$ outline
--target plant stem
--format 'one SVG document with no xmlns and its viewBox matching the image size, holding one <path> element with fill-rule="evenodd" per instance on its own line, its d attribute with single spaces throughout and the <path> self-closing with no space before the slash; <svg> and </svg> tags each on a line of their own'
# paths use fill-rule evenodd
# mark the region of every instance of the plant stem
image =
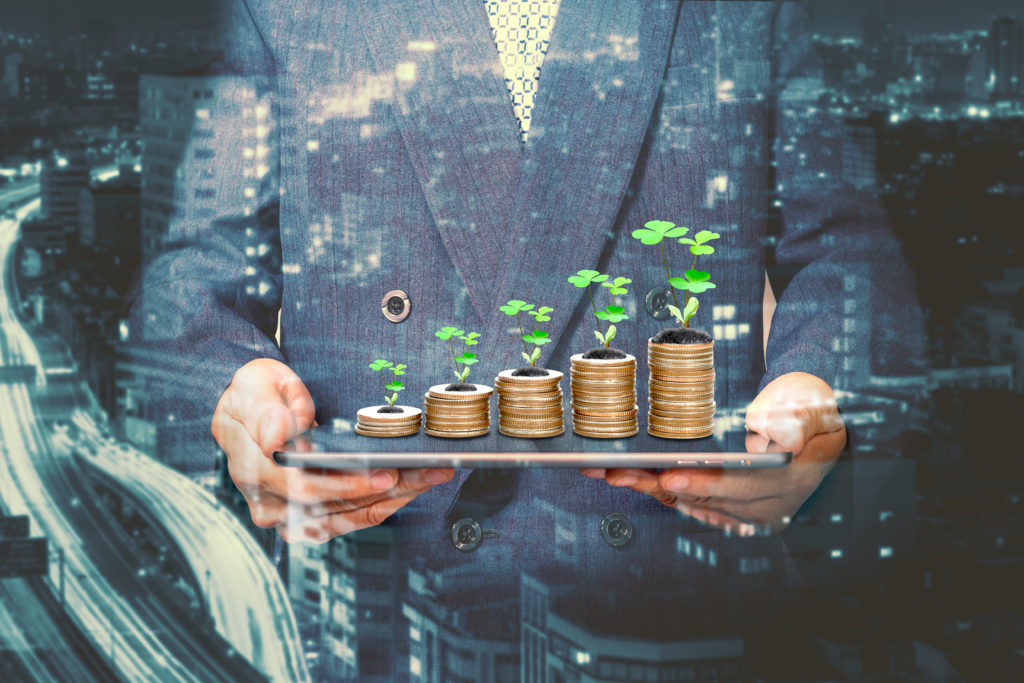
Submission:
<svg viewBox="0 0 1024 683">
<path fill-rule="evenodd" d="M 525 335 L 522 328 L 520 320 L 520 315 L 518 311 L 516 314 L 517 323 L 524 346 L 524 351 L 529 358 L 530 354 L 529 349 L 525 340 Z M 532 361 L 530 364 L 532 368 L 534 365 Z"/>
<path fill-rule="evenodd" d="M 455 355 L 453 343 L 449 336 L 449 342 L 452 355 L 453 359 L 453 362 L 455 362 L 457 372 L 461 372 L 461 369 Z"/>
<path fill-rule="evenodd" d="M 604 335 L 604 331 L 601 325 L 601 322 L 597 315 L 596 305 L 595 305 L 591 290 L 589 282 L 587 286 L 588 295 L 590 299 L 592 307 L 599 330 Z"/>
<path fill-rule="evenodd" d="M 691 266 L 691 270 L 695 269 L 697 261 L 697 255 L 694 255 L 693 260 Z M 690 297 L 689 290 L 685 294 L 684 302 L 684 306 L 687 304 Z M 689 328 L 689 319 L 684 324 L 684 328 Z"/>
<path fill-rule="evenodd" d="M 667 280 L 670 280 L 671 278 L 664 250 L 664 241 L 659 243 Z M 670 291 L 672 294 L 675 306 L 679 309 L 679 304 L 676 296 L 674 287 L 668 282 Z"/>
</svg>

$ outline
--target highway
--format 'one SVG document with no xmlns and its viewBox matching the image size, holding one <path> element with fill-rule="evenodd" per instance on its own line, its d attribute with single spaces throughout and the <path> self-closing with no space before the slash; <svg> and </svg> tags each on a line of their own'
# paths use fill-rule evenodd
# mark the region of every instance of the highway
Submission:
<svg viewBox="0 0 1024 683">
<path fill-rule="evenodd" d="M 24 324 L 15 313 L 8 270 L 21 219 L 35 208 L 37 201 L 20 209 L 15 220 L 0 220 L 0 360 L 0 365 L 31 365 L 39 369 L 34 386 L 14 383 L 0 384 L 0 503 L 6 513 L 30 515 L 34 533 L 49 536 L 52 551 L 64 551 L 64 590 L 67 614 L 125 680 L 251 680 L 262 677 L 284 681 L 309 680 L 287 592 L 273 567 L 236 518 L 204 489 L 143 453 L 109 438 L 102 426 L 106 419 L 85 386 L 70 378 L 54 374 L 48 382 L 46 369 L 75 367 L 69 353 L 53 335 Z M 146 572 L 135 555 L 142 544 L 125 530 L 95 498 L 97 482 L 137 508 L 152 530 L 147 545 L 165 547 L 187 567 L 191 575 L 178 585 Z M 26 653 L 16 666 L 42 680 L 73 680 L 30 654 L 21 604 L 32 604 L 26 580 L 15 580 L 0 586 L 0 599 L 13 591 L 19 595 L 18 607 L 0 613 L 0 641 L 14 651 Z M 55 596 L 61 579 L 54 561 L 46 584 Z M 80 663 L 96 668 L 96 658 L 86 653 Z M 64 426 L 54 427 L 53 418 L 63 415 Z M 59 616 L 39 619 L 41 623 L 59 622 Z M 211 627 L 222 638 L 210 638 Z"/>
</svg>

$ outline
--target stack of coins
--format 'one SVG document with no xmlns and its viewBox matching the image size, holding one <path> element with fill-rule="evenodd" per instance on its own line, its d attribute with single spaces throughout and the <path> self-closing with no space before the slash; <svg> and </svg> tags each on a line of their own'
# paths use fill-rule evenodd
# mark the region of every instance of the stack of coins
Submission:
<svg viewBox="0 0 1024 683">
<path fill-rule="evenodd" d="M 361 409 L 357 412 L 357 424 L 354 429 L 356 433 L 366 436 L 383 437 L 396 437 L 413 435 L 420 431 L 422 411 L 418 408 L 403 406 L 403 413 L 382 413 L 377 411 L 383 406 L 374 406 Z"/>
<path fill-rule="evenodd" d="M 495 380 L 495 388 L 498 396 L 499 418 L 499 432 L 508 436 L 528 438 L 540 438 L 556 436 L 564 432 L 562 396 L 560 381 L 563 375 L 560 371 L 548 370 L 547 376 L 514 376 L 511 370 L 503 370 Z"/>
<path fill-rule="evenodd" d="M 425 395 L 426 422 L 424 430 L 428 435 L 447 438 L 465 438 L 484 435 L 490 430 L 490 399 L 494 389 L 483 385 L 474 385 L 475 391 L 445 391 L 445 383 L 431 387 Z"/>
<path fill-rule="evenodd" d="M 689 344 L 655 343 L 648 342 L 650 376 L 649 381 L 650 408 L 648 415 L 648 433 L 664 438 L 685 439 L 708 437 L 713 433 L 715 404 L 714 389 L 713 342 Z"/>
<path fill-rule="evenodd" d="M 571 356 L 571 401 L 574 432 L 582 436 L 597 438 L 622 438 L 635 435 L 638 431 L 635 379 L 636 369 L 636 358 L 630 355 L 623 359 L 584 359 L 582 353 Z"/>
</svg>

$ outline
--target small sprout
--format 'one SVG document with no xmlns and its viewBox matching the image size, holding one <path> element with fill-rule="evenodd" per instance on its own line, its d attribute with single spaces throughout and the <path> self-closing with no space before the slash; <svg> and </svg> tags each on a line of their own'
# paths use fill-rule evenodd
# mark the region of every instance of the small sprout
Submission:
<svg viewBox="0 0 1024 683">
<path fill-rule="evenodd" d="M 719 238 L 721 234 L 708 230 L 701 230 L 691 238 L 683 237 L 689 229 L 678 227 L 668 221 L 648 221 L 642 229 L 633 230 L 632 236 L 646 245 L 659 245 L 661 255 L 667 280 L 670 285 L 674 304 L 668 308 L 684 328 L 689 326 L 689 322 L 697 308 L 695 304 L 691 309 L 690 302 L 696 301 L 692 295 L 701 293 L 716 287 L 710 280 L 710 273 L 696 269 L 698 256 L 714 254 L 715 249 L 708 243 Z M 663 243 L 665 238 L 678 238 L 678 242 L 688 246 L 693 257 L 690 270 L 686 271 L 683 277 L 673 277 L 670 273 Z M 676 288 L 685 292 L 684 305 L 680 314 L 680 306 L 675 292 Z"/>
<path fill-rule="evenodd" d="M 449 346 L 455 366 L 455 374 L 460 382 L 464 382 L 469 373 L 469 366 L 478 362 L 476 354 L 468 352 L 464 352 L 457 356 L 454 348 L 453 337 L 461 341 L 468 347 L 478 345 L 480 333 L 464 331 L 454 327 L 447 326 L 434 333 L 436 337 L 449 342 Z"/>
<path fill-rule="evenodd" d="M 668 305 L 668 309 L 673 316 L 680 322 L 680 326 L 683 327 L 688 326 L 689 321 L 697 311 L 699 303 L 696 297 L 691 297 L 686 305 L 684 311 L 680 312 L 678 308 L 672 305 Z"/>
<path fill-rule="evenodd" d="M 393 406 L 398 397 L 398 393 L 404 389 L 404 385 L 402 381 L 397 379 L 397 376 L 404 375 L 407 366 L 403 364 L 394 364 L 389 361 L 383 359 L 379 359 L 368 365 L 371 369 L 382 373 L 382 382 L 385 382 L 384 387 L 391 395 L 385 395 L 385 401 L 389 406 Z M 386 382 L 383 373 L 386 370 L 391 370 L 392 378 L 391 382 Z"/>
<path fill-rule="evenodd" d="M 536 366 L 536 362 L 540 355 L 540 346 L 549 342 L 548 332 L 540 330 L 535 330 L 529 334 L 524 333 L 521 321 L 520 314 L 524 312 L 534 317 L 536 322 L 548 322 L 551 318 L 547 314 L 553 312 L 554 308 L 543 306 L 535 309 L 534 305 L 521 300 L 511 300 L 498 309 L 509 316 L 515 316 L 517 324 L 524 346 L 524 351 L 522 355 L 531 368 Z M 534 344 L 534 350 L 530 350 L 527 344 Z"/>
<path fill-rule="evenodd" d="M 614 338 L 615 330 L 614 324 L 629 319 L 625 312 L 624 307 L 614 304 L 614 296 L 629 293 L 625 286 L 633 281 L 624 277 L 617 277 L 608 282 L 609 276 L 592 270 L 580 270 L 576 275 L 568 277 L 568 281 L 578 288 L 586 288 L 590 299 L 593 312 L 598 322 L 598 329 L 595 334 L 600 342 L 606 347 L 610 347 L 611 338 Z M 602 287 L 608 288 L 611 301 L 604 310 L 597 310 L 590 286 L 594 282 L 602 283 Z M 605 321 L 609 324 L 607 330 L 602 329 L 601 321 Z"/>
</svg>

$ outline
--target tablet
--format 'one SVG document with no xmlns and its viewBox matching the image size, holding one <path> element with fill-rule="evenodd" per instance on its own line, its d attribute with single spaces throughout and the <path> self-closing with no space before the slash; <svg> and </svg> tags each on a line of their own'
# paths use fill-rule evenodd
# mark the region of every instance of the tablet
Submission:
<svg viewBox="0 0 1024 683">
<path fill-rule="evenodd" d="M 609 440 L 584 439 L 570 433 L 547 439 L 532 440 L 507 437 L 492 432 L 486 436 L 469 439 L 440 439 L 421 433 L 399 438 L 374 438 L 357 435 L 348 427 L 320 427 L 301 435 L 274 453 L 274 460 L 281 466 L 323 470 L 442 467 L 463 468 L 631 468 L 651 469 L 672 468 L 771 468 L 785 466 L 792 461 L 792 452 L 772 449 L 765 452 L 746 452 L 736 439 L 661 440 L 650 437 Z"/>
</svg>

